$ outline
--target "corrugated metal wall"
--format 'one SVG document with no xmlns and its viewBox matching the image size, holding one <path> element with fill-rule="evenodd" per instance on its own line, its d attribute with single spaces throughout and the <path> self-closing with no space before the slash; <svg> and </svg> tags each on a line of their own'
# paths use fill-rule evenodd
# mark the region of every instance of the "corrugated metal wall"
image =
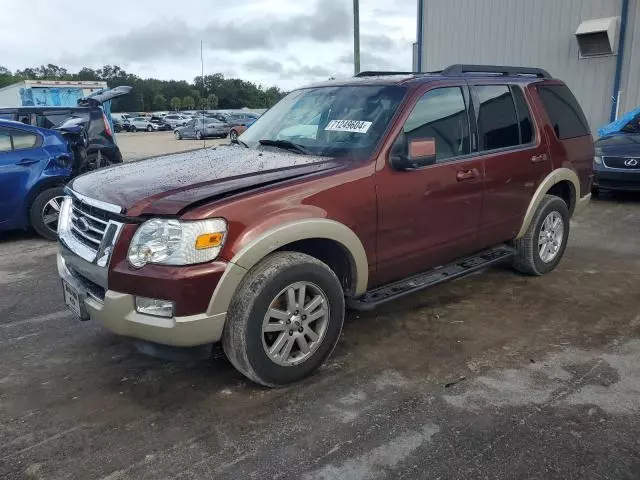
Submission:
<svg viewBox="0 0 640 480">
<path fill-rule="evenodd" d="M 620 16 L 622 0 L 422 0 L 424 5 L 422 63 L 422 71 L 437 70 L 454 63 L 502 64 L 543 67 L 553 75 L 565 81 L 576 95 L 586 113 L 593 131 L 609 122 L 616 56 L 580 59 L 578 47 L 574 34 L 581 21 L 595 18 Z M 640 0 L 631 0 L 625 54 L 626 66 L 622 79 L 624 95 L 621 99 L 625 111 L 640 104 L 640 9 L 637 4 Z"/>
</svg>

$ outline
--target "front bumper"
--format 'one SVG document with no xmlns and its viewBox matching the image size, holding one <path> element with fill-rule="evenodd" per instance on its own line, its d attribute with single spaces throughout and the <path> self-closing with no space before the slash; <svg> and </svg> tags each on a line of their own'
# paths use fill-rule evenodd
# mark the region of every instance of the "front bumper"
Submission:
<svg viewBox="0 0 640 480">
<path fill-rule="evenodd" d="M 600 189 L 607 190 L 632 191 L 640 191 L 640 170 L 630 170 L 613 169 L 605 167 L 595 168 L 594 171 L 593 186 Z"/>
<path fill-rule="evenodd" d="M 57 259 L 58 272 L 61 278 L 77 288 L 80 293 L 90 319 L 98 321 L 108 329 L 117 334 L 166 345 L 183 347 L 194 346 L 217 342 L 221 338 L 227 313 L 209 314 L 205 313 L 187 316 L 178 316 L 167 318 L 138 313 L 135 308 L 135 296 L 106 289 L 101 292 L 95 289 L 96 285 L 92 281 L 71 272 L 67 265 L 63 256 L 58 252 Z"/>
</svg>

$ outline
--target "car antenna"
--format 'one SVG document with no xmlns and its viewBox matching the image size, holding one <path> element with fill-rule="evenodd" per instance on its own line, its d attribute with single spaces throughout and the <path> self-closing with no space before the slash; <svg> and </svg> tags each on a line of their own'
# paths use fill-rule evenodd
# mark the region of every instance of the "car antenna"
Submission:
<svg viewBox="0 0 640 480">
<path fill-rule="evenodd" d="M 203 50 L 203 41 L 201 38 L 201 76 L 203 87 L 204 85 L 204 71 Z M 204 130 L 205 126 L 205 117 L 203 105 L 202 100 L 200 106 L 202 109 L 202 127 Z M 203 143 L 203 148 L 206 149 L 206 135 L 202 135 Z"/>
</svg>

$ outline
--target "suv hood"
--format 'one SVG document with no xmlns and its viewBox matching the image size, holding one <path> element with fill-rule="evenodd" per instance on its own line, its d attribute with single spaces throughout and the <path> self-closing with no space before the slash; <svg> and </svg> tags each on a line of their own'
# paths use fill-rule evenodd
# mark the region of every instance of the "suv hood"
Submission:
<svg viewBox="0 0 640 480">
<path fill-rule="evenodd" d="M 595 147 L 602 155 L 607 156 L 617 155 L 622 156 L 640 156 L 640 135 L 636 134 L 618 134 L 599 139 L 595 143 Z"/>
<path fill-rule="evenodd" d="M 322 157 L 301 155 L 284 151 L 257 150 L 236 146 L 223 146 L 122 164 L 102 169 L 77 177 L 69 185 L 72 190 L 88 197 L 122 207 L 125 214 L 132 216 L 155 214 L 176 215 L 189 205 L 203 200 L 214 200 L 237 192 L 340 167 L 341 163 Z"/>
</svg>

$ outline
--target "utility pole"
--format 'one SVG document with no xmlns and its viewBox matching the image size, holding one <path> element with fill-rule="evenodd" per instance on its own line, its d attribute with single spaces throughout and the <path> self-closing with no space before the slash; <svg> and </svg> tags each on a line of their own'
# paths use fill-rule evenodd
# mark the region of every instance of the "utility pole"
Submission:
<svg viewBox="0 0 640 480">
<path fill-rule="evenodd" d="M 359 24 L 359 0 L 353 0 L 354 31 L 354 74 L 358 74 L 360 71 L 360 47 Z"/>
</svg>

